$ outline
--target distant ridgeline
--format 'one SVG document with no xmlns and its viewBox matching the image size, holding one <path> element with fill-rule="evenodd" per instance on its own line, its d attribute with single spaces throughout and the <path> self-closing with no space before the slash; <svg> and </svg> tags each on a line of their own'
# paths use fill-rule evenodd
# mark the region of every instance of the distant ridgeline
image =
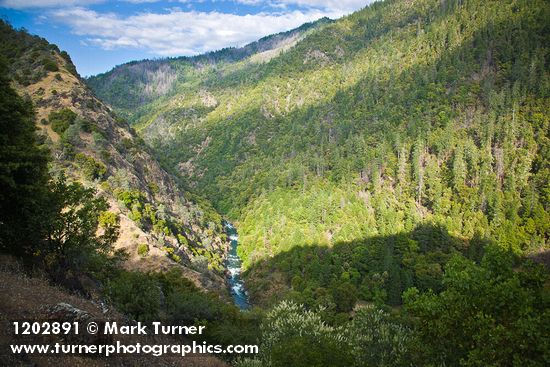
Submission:
<svg viewBox="0 0 550 367">
<path fill-rule="evenodd" d="M 151 112 L 150 102 L 154 105 L 157 99 L 167 99 L 182 92 L 181 86 L 186 85 L 192 87 L 190 91 L 197 87 L 206 75 L 215 78 L 219 69 L 229 65 L 232 71 L 235 64 L 252 61 L 261 62 L 276 56 L 293 45 L 300 40 L 312 30 L 333 22 L 327 18 L 322 18 L 315 22 L 304 24 L 296 29 L 268 36 L 240 48 L 227 48 L 192 57 L 181 57 L 152 60 L 133 61 L 114 68 L 109 72 L 90 77 L 86 81 L 89 86 L 102 100 L 107 101 L 123 116 L 133 122 L 137 121 L 140 116 L 145 115 Z"/>
</svg>

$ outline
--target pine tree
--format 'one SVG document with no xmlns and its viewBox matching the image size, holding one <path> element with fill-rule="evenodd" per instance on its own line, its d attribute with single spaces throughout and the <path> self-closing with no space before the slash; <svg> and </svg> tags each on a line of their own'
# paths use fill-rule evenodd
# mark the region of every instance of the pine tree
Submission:
<svg viewBox="0 0 550 367">
<path fill-rule="evenodd" d="M 22 255 L 38 245 L 45 232 L 47 218 L 43 218 L 49 176 L 47 170 L 48 152 L 38 146 L 35 132 L 34 115 L 31 103 L 22 99 L 11 87 L 7 74 L 7 65 L 5 61 L 0 59 L 0 206 L 0 251 Z"/>
</svg>

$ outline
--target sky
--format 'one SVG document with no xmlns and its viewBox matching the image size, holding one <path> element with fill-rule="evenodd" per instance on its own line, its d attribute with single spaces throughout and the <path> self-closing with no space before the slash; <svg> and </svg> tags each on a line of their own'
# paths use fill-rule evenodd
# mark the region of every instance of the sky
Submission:
<svg viewBox="0 0 550 367">
<path fill-rule="evenodd" d="M 373 0 L 162 0 L 0 0 L 0 17 L 18 28 L 25 28 L 31 33 L 45 38 L 69 53 L 81 76 L 89 76 L 108 71 L 117 65 L 134 60 L 179 56 L 190 56 L 227 47 L 242 46 L 267 35 L 295 28 L 306 22 L 313 21 L 325 16 L 335 19 L 364 7 Z"/>
</svg>

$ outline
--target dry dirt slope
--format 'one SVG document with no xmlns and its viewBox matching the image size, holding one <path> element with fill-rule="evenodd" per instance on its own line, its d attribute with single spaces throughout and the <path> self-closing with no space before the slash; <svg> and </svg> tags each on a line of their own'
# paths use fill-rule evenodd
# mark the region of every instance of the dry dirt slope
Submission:
<svg viewBox="0 0 550 367">
<path fill-rule="evenodd" d="M 106 339 L 65 339 L 58 337 L 35 339 L 13 335 L 13 320 L 30 321 L 58 320 L 69 321 L 65 310 L 79 309 L 82 314 L 99 323 L 103 321 L 115 321 L 127 325 L 132 323 L 122 315 L 111 309 L 103 309 L 99 303 L 70 294 L 60 288 L 49 285 L 47 281 L 38 277 L 31 278 L 24 275 L 19 265 L 14 259 L 0 255 L 0 366 L 28 366 L 45 367 L 62 365 L 68 366 L 162 366 L 211 367 L 227 367 L 225 363 L 213 357 L 202 355 L 193 355 L 185 357 L 175 356 L 168 356 L 156 357 L 143 354 L 139 355 L 120 355 L 107 358 L 78 355 L 49 356 L 37 354 L 15 355 L 11 353 L 10 344 L 39 343 L 70 343 L 97 344 L 113 342 Z M 124 344 L 136 343 L 147 344 L 185 344 L 187 341 L 164 337 L 142 336 L 117 337 Z"/>
</svg>

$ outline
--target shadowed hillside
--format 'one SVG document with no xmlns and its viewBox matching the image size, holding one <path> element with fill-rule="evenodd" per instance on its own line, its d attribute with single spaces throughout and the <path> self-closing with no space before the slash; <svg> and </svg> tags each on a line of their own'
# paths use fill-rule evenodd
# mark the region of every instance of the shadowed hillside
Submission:
<svg viewBox="0 0 550 367">
<path fill-rule="evenodd" d="M 330 247 L 316 244 L 293 248 L 252 265 L 246 275 L 253 302 L 266 306 L 276 305 L 266 316 L 263 326 L 262 352 L 258 359 L 269 365 L 315 366 L 348 366 L 477 365 L 492 364 L 496 366 L 531 365 L 541 367 L 550 356 L 545 349 L 548 341 L 545 331 L 550 322 L 550 281 L 548 269 L 516 255 L 510 250 L 478 238 L 469 241 L 451 236 L 442 226 L 420 225 L 410 232 L 336 243 Z M 304 348 L 299 359 L 282 351 Z"/>
<path fill-rule="evenodd" d="M 356 300 L 359 304 L 367 302 L 396 306 L 402 303 L 401 294 L 409 288 L 415 287 L 423 291 L 430 289 L 438 293 L 442 288 L 443 269 L 453 255 L 461 255 L 478 262 L 483 258 L 483 249 L 487 243 L 479 238 L 468 241 L 451 236 L 444 227 L 425 224 L 416 227 L 410 232 L 404 232 L 393 235 L 368 237 L 347 242 L 337 242 L 330 246 L 314 244 L 290 249 L 251 265 L 245 274 L 253 302 L 265 306 L 275 304 L 284 299 L 289 299 L 313 309 L 320 304 L 330 303 L 340 312 L 350 312 L 353 308 Z"/>
</svg>

